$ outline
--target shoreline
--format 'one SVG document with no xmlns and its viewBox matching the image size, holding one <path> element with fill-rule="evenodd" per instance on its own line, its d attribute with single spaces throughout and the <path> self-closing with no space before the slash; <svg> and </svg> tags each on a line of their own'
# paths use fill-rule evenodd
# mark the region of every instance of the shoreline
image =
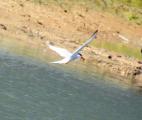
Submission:
<svg viewBox="0 0 142 120">
<path fill-rule="evenodd" d="M 5 40 L 10 38 L 13 45 L 14 40 L 18 41 L 22 46 L 26 46 L 28 50 L 28 48 L 40 49 L 45 53 L 49 50 L 45 44 L 47 41 L 52 42 L 56 45 L 66 48 L 67 45 L 70 51 L 71 51 L 78 47 L 85 40 L 99 27 L 99 29 L 97 41 L 102 41 L 113 40 L 115 41 L 107 41 L 110 42 L 116 42 L 116 44 L 122 40 L 118 38 L 117 33 L 119 31 L 121 31 L 121 34 L 127 35 L 130 40 L 130 44 L 133 43 L 133 39 L 137 40 L 138 44 L 142 41 L 142 34 L 141 36 L 142 27 L 132 24 L 123 22 L 123 20 L 118 18 L 119 19 L 115 21 L 116 18 L 108 14 L 104 13 L 100 13 L 96 11 L 90 11 L 92 10 L 86 12 L 84 6 L 76 6 L 69 12 L 64 10 L 58 6 L 48 6 L 40 5 L 33 3 L 29 1 L 19 2 L 18 0 L 12 1 L 4 0 L 6 1 L 0 1 L 0 8 L 1 10 L 0 15 L 2 16 L 0 20 L 0 37 L 1 41 L 5 41 Z M 85 62 L 90 63 L 105 73 L 106 72 L 111 74 L 114 76 L 119 76 L 123 79 L 120 80 L 125 83 L 142 89 L 142 60 L 138 60 L 137 58 L 129 57 L 120 53 L 102 48 L 97 48 L 93 45 L 97 43 L 95 41 L 83 50 L 84 57 L 88 60 Z M 92 16 L 95 18 L 97 17 L 99 19 L 93 19 Z M 125 28 L 122 29 L 122 23 Z M 112 21 L 112 25 L 108 24 Z M 136 34 L 132 33 L 136 30 Z M 101 28 L 100 25 L 100 19 L 101 21 Z M 106 21 L 105 19 L 109 20 L 111 21 Z M 15 18 L 12 16 L 15 15 Z M 140 40 L 137 39 L 141 38 Z"/>
</svg>

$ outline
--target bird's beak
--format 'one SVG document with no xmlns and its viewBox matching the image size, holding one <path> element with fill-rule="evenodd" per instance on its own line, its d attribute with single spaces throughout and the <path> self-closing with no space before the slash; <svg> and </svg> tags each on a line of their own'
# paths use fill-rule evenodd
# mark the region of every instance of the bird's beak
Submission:
<svg viewBox="0 0 142 120">
<path fill-rule="evenodd" d="M 85 58 L 81 56 L 81 60 L 84 61 L 85 61 Z"/>
</svg>

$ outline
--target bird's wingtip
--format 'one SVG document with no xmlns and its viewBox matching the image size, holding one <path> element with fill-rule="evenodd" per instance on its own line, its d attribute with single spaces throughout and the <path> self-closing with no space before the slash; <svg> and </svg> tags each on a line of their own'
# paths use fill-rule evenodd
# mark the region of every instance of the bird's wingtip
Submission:
<svg viewBox="0 0 142 120">
<path fill-rule="evenodd" d="M 93 34 L 93 35 L 97 33 L 98 33 L 98 28 Z"/>
<path fill-rule="evenodd" d="M 99 30 L 98 29 L 93 33 L 97 33 Z"/>
<path fill-rule="evenodd" d="M 94 32 L 91 36 L 90 38 L 95 37 L 96 37 L 97 32 L 98 34 L 98 29 L 95 31 Z"/>
<path fill-rule="evenodd" d="M 91 37 L 95 36 L 98 32 L 98 28 L 97 30 L 95 30 Z"/>
</svg>

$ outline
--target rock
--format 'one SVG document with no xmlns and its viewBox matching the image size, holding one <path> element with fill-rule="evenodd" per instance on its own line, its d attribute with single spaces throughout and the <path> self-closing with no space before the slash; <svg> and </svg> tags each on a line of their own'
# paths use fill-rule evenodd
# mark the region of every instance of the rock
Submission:
<svg viewBox="0 0 142 120">
<path fill-rule="evenodd" d="M 141 72 L 139 70 L 135 70 L 133 74 L 133 76 L 139 75 Z"/>
<path fill-rule="evenodd" d="M 120 58 L 123 56 L 119 55 L 116 57 Z"/>
<path fill-rule="evenodd" d="M 30 18 L 31 16 L 32 15 L 26 14 L 22 14 L 21 16 Z"/>
<path fill-rule="evenodd" d="M 7 28 L 4 24 L 0 24 L 0 28 L 4 30 L 7 30 Z"/>
<path fill-rule="evenodd" d="M 28 27 L 24 26 L 22 26 L 20 30 L 25 33 L 29 32 L 28 31 Z"/>
<path fill-rule="evenodd" d="M 39 21 L 36 22 L 40 25 L 43 25 L 43 23 Z"/>
<path fill-rule="evenodd" d="M 110 55 L 109 54 L 108 59 L 112 59 L 112 56 Z"/>
<path fill-rule="evenodd" d="M 63 11 L 66 13 L 69 11 L 65 10 Z"/>
<path fill-rule="evenodd" d="M 142 64 L 142 61 L 138 61 L 139 64 Z"/>
<path fill-rule="evenodd" d="M 24 7 L 24 4 L 20 3 L 19 6 Z"/>
<path fill-rule="evenodd" d="M 81 14 L 78 14 L 78 17 L 79 15 L 82 19 L 83 18 L 85 17 Z"/>
<path fill-rule="evenodd" d="M 136 75 L 133 81 L 134 86 L 138 88 L 142 89 L 142 74 L 138 74 L 140 75 Z"/>
</svg>

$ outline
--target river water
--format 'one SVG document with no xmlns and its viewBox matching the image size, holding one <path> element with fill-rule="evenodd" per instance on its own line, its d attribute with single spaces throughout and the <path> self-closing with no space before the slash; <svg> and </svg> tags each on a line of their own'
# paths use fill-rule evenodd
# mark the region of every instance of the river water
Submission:
<svg viewBox="0 0 142 120">
<path fill-rule="evenodd" d="M 77 67 L 75 70 L 75 62 L 72 66 L 72 62 L 70 65 L 53 65 L 43 61 L 25 56 L 17 55 L 13 53 L 8 52 L 2 49 L 0 52 L 0 120 L 142 120 L 142 94 L 132 90 L 129 88 L 120 86 L 114 83 L 108 78 L 103 77 L 95 72 L 91 72 L 84 66 L 82 70 Z"/>
</svg>

